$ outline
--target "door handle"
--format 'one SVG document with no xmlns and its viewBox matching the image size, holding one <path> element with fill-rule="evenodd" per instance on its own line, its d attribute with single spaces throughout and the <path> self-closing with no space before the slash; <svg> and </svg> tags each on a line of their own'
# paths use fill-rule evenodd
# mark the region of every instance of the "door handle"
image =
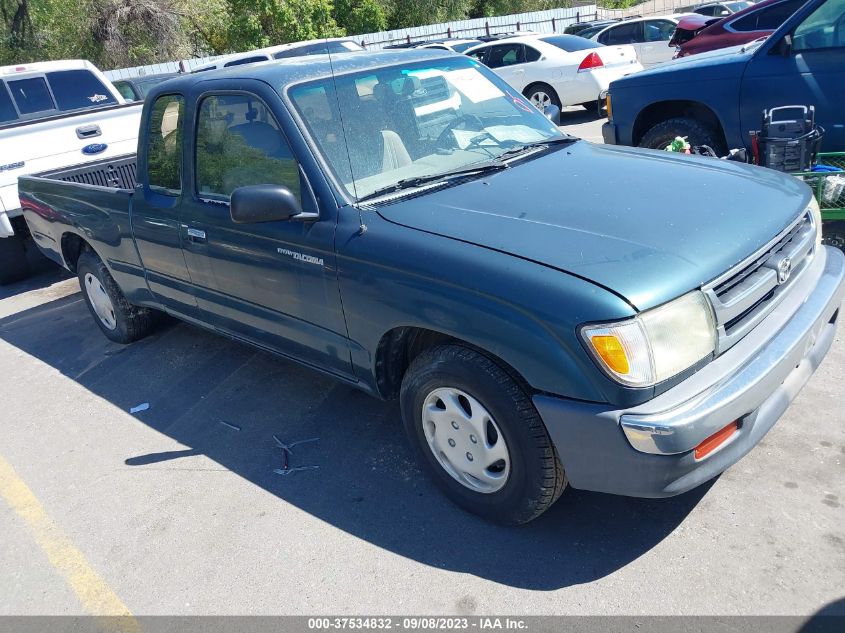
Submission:
<svg viewBox="0 0 845 633">
<path fill-rule="evenodd" d="M 97 124 L 91 124 L 93 125 L 83 126 L 77 127 L 75 131 L 78 138 L 81 139 L 93 138 L 101 135 L 101 130 Z"/>
<path fill-rule="evenodd" d="M 187 228 L 187 235 L 190 241 L 195 242 L 206 242 L 206 232 L 202 230 L 194 228 Z"/>
</svg>

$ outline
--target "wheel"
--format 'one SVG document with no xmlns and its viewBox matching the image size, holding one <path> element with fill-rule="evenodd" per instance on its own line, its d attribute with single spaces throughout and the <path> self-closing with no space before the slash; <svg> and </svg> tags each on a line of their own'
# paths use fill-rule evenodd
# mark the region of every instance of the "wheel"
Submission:
<svg viewBox="0 0 845 633">
<path fill-rule="evenodd" d="M 551 86 L 541 83 L 533 84 L 526 89 L 523 94 L 543 113 L 547 105 L 554 105 L 560 108 L 561 104 L 560 100 L 556 92 Z"/>
<path fill-rule="evenodd" d="M 88 249 L 81 254 L 77 263 L 77 272 L 84 299 L 96 322 L 106 337 L 115 342 L 127 344 L 143 338 L 152 331 L 154 324 L 154 313 L 149 309 L 130 305 L 100 258 Z"/>
<path fill-rule="evenodd" d="M 425 351 L 412 362 L 403 379 L 400 394 L 400 403 L 405 430 L 420 459 L 435 482 L 455 503 L 468 511 L 493 521 L 510 525 L 528 522 L 547 510 L 559 497 L 566 485 L 564 472 L 544 425 L 525 390 L 498 364 L 476 351 L 456 345 L 443 345 Z"/>
<path fill-rule="evenodd" d="M 0 238 L 0 285 L 7 285 L 23 279 L 30 273 L 27 254 L 23 238 L 20 235 L 16 234 L 9 237 Z"/>
<path fill-rule="evenodd" d="M 691 146 L 709 145 L 719 155 L 725 155 L 727 151 L 717 132 L 704 124 L 694 119 L 686 117 L 679 117 L 670 119 L 657 124 L 647 131 L 639 143 L 639 147 L 658 149 L 665 149 L 677 136 L 686 137 Z"/>
</svg>

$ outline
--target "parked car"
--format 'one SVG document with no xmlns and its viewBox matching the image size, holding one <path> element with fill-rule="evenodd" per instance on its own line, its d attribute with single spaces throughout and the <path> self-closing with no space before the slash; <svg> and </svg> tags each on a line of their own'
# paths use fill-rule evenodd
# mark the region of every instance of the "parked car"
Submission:
<svg viewBox="0 0 845 633">
<path fill-rule="evenodd" d="M 613 80 L 642 69 L 632 46 L 606 46 L 574 35 L 548 35 L 544 36 L 527 36 L 502 40 L 469 49 L 465 54 L 479 61 L 490 68 L 542 110 L 549 104 L 559 107 L 573 105 L 595 106 L 599 96 Z"/>
<path fill-rule="evenodd" d="M 679 18 L 676 28 L 669 42 L 670 47 L 675 48 L 676 52 L 675 59 L 677 56 L 677 48 L 695 37 L 708 26 L 719 22 L 721 18 L 715 18 L 692 13 L 685 15 Z"/>
<path fill-rule="evenodd" d="M 754 2 L 747 0 L 738 0 L 740 1 L 710 3 L 699 5 L 693 8 L 692 11 L 701 15 L 723 17 L 736 13 L 749 7 L 753 6 Z"/>
<path fill-rule="evenodd" d="M 612 24 L 620 22 L 622 18 L 613 18 L 611 19 L 605 19 L 580 22 L 576 22 L 569 25 L 564 29 L 564 34 L 579 35 L 584 36 L 581 32 L 598 27 L 602 28 Z"/>
<path fill-rule="evenodd" d="M 614 82 L 610 88 L 609 121 L 602 127 L 605 142 L 661 149 L 677 136 L 686 136 L 693 145 L 708 144 L 721 153 L 730 148 L 751 147 L 749 131 L 760 129 L 762 110 L 785 105 L 814 105 L 817 123 L 826 128 L 822 148 L 827 151 L 845 151 L 845 38 L 845 0 L 810 0 L 765 41 L 713 51 L 683 58 Z"/>
<path fill-rule="evenodd" d="M 73 166 L 80 163 L 132 153 L 136 145 L 141 111 L 138 105 L 126 106 L 122 97 L 100 71 L 89 62 L 80 60 L 65 60 L 0 67 L 0 284 L 7 284 L 26 277 L 40 258 L 22 216 L 17 187 L 17 176 Z"/>
<path fill-rule="evenodd" d="M 279 45 L 232 55 L 228 55 L 209 64 L 193 69 L 192 73 L 204 72 L 217 69 L 272 60 L 312 55 L 335 54 L 358 52 L 365 50 L 361 45 L 351 39 L 343 38 L 326 38 L 318 40 L 313 40 Z"/>
<path fill-rule="evenodd" d="M 476 39 L 448 38 L 446 39 L 432 40 L 420 45 L 419 48 L 431 48 L 443 50 L 450 50 L 458 53 L 462 53 L 469 49 L 482 43 L 480 39 Z"/>
<path fill-rule="evenodd" d="M 642 66 L 647 68 L 672 59 L 676 51 L 668 45 L 677 27 L 679 16 L 663 16 L 657 17 L 640 18 L 628 20 L 607 26 L 589 38 L 607 46 L 622 45 L 630 45 L 634 47 L 638 59 Z"/>
<path fill-rule="evenodd" d="M 807 0 L 764 0 L 706 27 L 689 41 L 681 45 L 675 56 L 680 57 L 737 45 L 745 44 L 769 35 L 784 23 Z"/>
<path fill-rule="evenodd" d="M 149 89 L 161 82 L 176 76 L 179 73 L 165 73 L 114 80 L 112 83 L 121 95 L 127 102 L 136 101 L 143 101 Z"/>
<path fill-rule="evenodd" d="M 334 60 L 334 72 L 320 58 L 185 76 L 153 89 L 145 103 L 136 175 L 117 190 L 40 177 L 22 177 L 20 187 L 27 221 L 45 253 L 77 275 L 93 318 L 108 339 L 127 344 L 150 333 L 158 310 L 293 359 L 380 398 L 398 398 L 403 424 L 424 468 L 449 497 L 470 511 L 503 523 L 527 522 L 551 506 L 567 486 L 633 496 L 659 497 L 676 495 L 716 476 L 752 449 L 779 418 L 826 354 L 834 338 L 845 292 L 845 254 L 819 244 L 819 212 L 809 188 L 794 177 L 741 164 L 590 144 L 563 134 L 512 87 L 470 58 L 431 50 L 350 54 Z"/>
</svg>

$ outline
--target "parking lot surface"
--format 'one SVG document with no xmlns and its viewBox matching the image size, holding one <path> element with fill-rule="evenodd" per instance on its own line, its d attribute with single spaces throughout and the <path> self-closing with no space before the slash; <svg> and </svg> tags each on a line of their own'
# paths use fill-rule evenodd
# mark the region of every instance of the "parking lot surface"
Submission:
<svg viewBox="0 0 845 633">
<path fill-rule="evenodd" d="M 0 569 L 4 570 L 0 614 L 70 614 L 130 612 L 137 614 L 813 614 L 845 597 L 845 407 L 845 336 L 840 332 L 827 359 L 782 419 L 750 455 L 713 482 L 672 500 L 640 500 L 569 490 L 549 512 L 523 528 L 501 528 L 456 510 L 424 477 L 404 440 L 396 404 L 379 402 L 309 370 L 185 324 L 167 322 L 152 336 L 128 347 L 111 343 L 101 334 L 84 305 L 75 279 L 50 271 L 21 284 L 0 289 L 0 375 L 5 376 L 0 453 Z M 600 141 L 600 121 L 583 110 L 568 108 L 563 115 L 564 129 L 589 140 Z M 320 438 L 294 448 L 290 466 L 320 466 L 283 476 L 273 473 L 283 463 L 273 435 L 284 441 Z M 130 415 L 130 409 L 146 402 L 150 408 Z"/>
</svg>

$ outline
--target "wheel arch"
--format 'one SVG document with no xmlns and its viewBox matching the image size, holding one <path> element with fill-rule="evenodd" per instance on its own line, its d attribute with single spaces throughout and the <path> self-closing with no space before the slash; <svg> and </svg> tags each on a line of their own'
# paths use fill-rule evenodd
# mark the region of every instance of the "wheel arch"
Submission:
<svg viewBox="0 0 845 633">
<path fill-rule="evenodd" d="M 715 131 L 725 145 L 727 145 L 724 127 L 721 120 L 712 108 L 702 102 L 691 100 L 666 100 L 650 104 L 640 112 L 635 120 L 632 130 L 632 145 L 637 146 L 645 135 L 653 126 L 670 119 L 678 117 L 685 117 L 692 118 L 706 125 Z"/>
<path fill-rule="evenodd" d="M 398 397 L 403 377 L 413 360 L 427 350 L 440 345 L 451 344 L 469 348 L 485 356 L 498 365 L 526 389 L 530 393 L 534 391 L 522 375 L 511 365 L 499 356 L 470 342 L 440 331 L 416 326 L 398 326 L 384 333 L 376 347 L 374 371 L 378 395 L 385 399 L 394 399 Z"/>
<path fill-rule="evenodd" d="M 68 231 L 62 235 L 60 247 L 62 257 L 68 269 L 75 274 L 78 261 L 82 253 L 86 251 L 96 252 L 89 242 L 76 233 Z"/>
</svg>

